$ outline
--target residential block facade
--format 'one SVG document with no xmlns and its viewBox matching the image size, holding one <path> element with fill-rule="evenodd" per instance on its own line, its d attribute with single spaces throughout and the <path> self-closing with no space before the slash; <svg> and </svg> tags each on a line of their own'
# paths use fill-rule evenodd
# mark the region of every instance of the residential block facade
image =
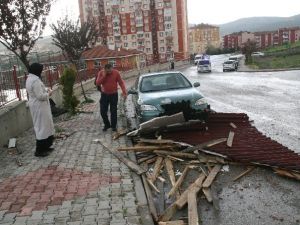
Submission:
<svg viewBox="0 0 300 225">
<path fill-rule="evenodd" d="M 276 31 L 271 31 L 257 32 L 251 33 L 253 32 L 242 32 L 234 33 L 227 35 L 226 34 L 223 38 L 223 46 L 224 48 L 233 49 L 238 49 L 242 47 L 244 43 L 248 41 L 248 40 L 257 42 L 256 43 L 256 45 L 258 49 L 263 49 L 272 46 L 282 45 L 288 43 L 295 43 L 296 41 L 300 41 L 300 27 L 293 27 L 289 28 L 281 28 Z"/>
<path fill-rule="evenodd" d="M 219 48 L 221 43 L 220 36 L 219 27 L 207 24 L 199 24 L 189 29 L 189 42 L 190 52 L 193 53 L 201 53 L 201 54 L 205 53 L 208 46 L 212 46 L 216 48 Z"/>
<path fill-rule="evenodd" d="M 187 8 L 187 0 L 79 0 L 80 14 L 81 22 L 85 21 L 90 17 L 96 19 L 99 24 L 99 28 L 101 32 L 99 39 L 99 43 L 106 44 L 110 49 L 117 50 L 122 48 L 139 50 L 145 53 L 145 62 L 151 63 L 156 62 L 164 62 L 173 58 L 179 60 L 188 58 L 188 31 Z"/>
</svg>

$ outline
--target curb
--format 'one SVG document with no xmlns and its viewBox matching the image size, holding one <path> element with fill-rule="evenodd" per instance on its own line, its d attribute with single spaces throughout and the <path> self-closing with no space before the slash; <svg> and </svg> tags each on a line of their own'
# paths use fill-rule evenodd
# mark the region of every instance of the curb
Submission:
<svg viewBox="0 0 300 225">
<path fill-rule="evenodd" d="M 132 173 L 133 183 L 136 195 L 137 202 L 138 208 L 138 212 L 141 217 L 141 225 L 154 225 L 154 222 L 150 212 L 147 199 L 145 190 L 140 176 L 133 172 Z M 125 123 L 128 128 L 129 123 L 128 118 L 127 120 L 125 109 L 125 105 L 123 104 L 124 105 L 120 105 L 122 118 L 124 125 Z M 127 154 L 130 160 L 134 161 L 133 162 L 137 163 L 136 157 L 134 152 L 128 152 Z M 125 137 L 127 146 L 132 146 L 132 142 L 129 138 Z"/>
<path fill-rule="evenodd" d="M 248 69 L 244 70 L 238 70 L 238 72 L 274 72 L 287 71 L 291 71 L 300 70 L 300 68 L 289 68 L 285 69 L 260 69 L 246 70 Z"/>
</svg>

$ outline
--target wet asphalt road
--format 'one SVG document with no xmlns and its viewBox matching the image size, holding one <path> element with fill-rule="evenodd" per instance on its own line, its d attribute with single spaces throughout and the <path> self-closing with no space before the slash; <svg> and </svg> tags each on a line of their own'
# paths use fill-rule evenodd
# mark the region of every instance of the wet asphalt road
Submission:
<svg viewBox="0 0 300 225">
<path fill-rule="evenodd" d="M 300 71 L 261 72 L 222 72 L 222 64 L 228 57 L 221 54 L 221 56 L 212 56 L 212 73 L 198 73 L 195 65 L 182 70 L 184 73 L 192 82 L 199 81 L 201 85 L 199 89 L 207 99 L 213 109 L 218 112 L 230 112 L 237 113 L 241 112 L 246 113 L 254 121 L 254 125 L 263 133 L 292 150 L 300 153 Z"/>
</svg>

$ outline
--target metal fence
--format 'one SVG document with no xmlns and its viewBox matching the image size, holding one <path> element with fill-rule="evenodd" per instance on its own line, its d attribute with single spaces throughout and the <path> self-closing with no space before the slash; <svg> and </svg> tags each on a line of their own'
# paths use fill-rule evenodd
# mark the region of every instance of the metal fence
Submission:
<svg viewBox="0 0 300 225">
<path fill-rule="evenodd" d="M 12 70 L 4 71 L 0 71 L 0 107 L 5 105 L 11 102 L 16 101 L 27 100 L 27 94 L 25 85 L 27 77 L 27 74 L 22 74 L 17 71 L 17 67 L 15 65 Z M 54 85 L 59 84 L 59 79 L 63 71 L 63 67 L 56 70 L 47 69 L 42 72 L 41 78 L 46 87 L 52 89 Z M 82 81 L 86 81 L 90 79 L 95 78 L 98 69 L 94 69 L 90 70 L 80 70 L 77 75 L 75 83 L 79 83 Z"/>
</svg>

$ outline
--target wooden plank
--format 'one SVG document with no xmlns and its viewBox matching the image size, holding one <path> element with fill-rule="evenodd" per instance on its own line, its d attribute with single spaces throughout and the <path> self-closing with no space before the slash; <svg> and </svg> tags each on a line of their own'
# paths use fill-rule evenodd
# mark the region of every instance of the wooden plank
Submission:
<svg viewBox="0 0 300 225">
<path fill-rule="evenodd" d="M 196 150 L 202 149 L 204 148 L 208 148 L 213 146 L 227 141 L 227 138 L 219 138 L 221 139 L 216 139 L 206 142 L 203 143 L 192 147 L 189 147 L 183 150 L 182 152 L 188 153 L 193 152 Z"/>
<path fill-rule="evenodd" d="M 163 157 L 158 157 L 155 163 L 153 172 L 151 177 L 151 181 L 154 183 L 159 174 L 161 169 L 163 165 Z"/>
<path fill-rule="evenodd" d="M 177 205 L 174 203 L 168 207 L 164 212 L 164 213 L 159 216 L 158 220 L 163 222 L 168 221 L 171 219 L 177 210 Z"/>
<path fill-rule="evenodd" d="M 222 166 L 220 165 L 216 165 L 209 174 L 204 183 L 203 182 L 203 186 L 204 188 L 208 188 L 211 184 L 217 175 L 219 171 L 220 171 Z"/>
<path fill-rule="evenodd" d="M 140 164 L 154 158 L 156 158 L 156 155 L 149 155 L 151 156 L 144 157 L 137 160 L 138 164 Z"/>
<path fill-rule="evenodd" d="M 212 194 L 209 188 L 202 188 L 202 190 L 208 202 L 211 203 L 213 201 Z"/>
<path fill-rule="evenodd" d="M 143 173 L 142 177 L 143 183 L 144 185 L 147 198 L 150 212 L 152 216 L 155 221 L 158 221 L 158 217 L 157 213 L 153 199 L 152 193 L 148 184 L 146 176 Z"/>
<path fill-rule="evenodd" d="M 155 150 L 154 152 L 155 154 L 166 155 L 183 158 L 196 159 L 197 157 L 197 156 L 191 153 L 175 152 L 166 151 L 160 150 Z"/>
<path fill-rule="evenodd" d="M 112 139 L 115 140 L 124 135 L 128 133 L 128 130 L 122 130 L 118 131 L 114 134 Z"/>
<path fill-rule="evenodd" d="M 232 131 L 230 131 L 228 137 L 227 141 L 227 145 L 228 147 L 232 147 L 233 140 L 234 138 L 234 134 L 236 134 Z"/>
<path fill-rule="evenodd" d="M 153 158 L 148 160 L 143 163 L 149 164 L 153 164 L 152 163 L 156 162 L 157 157 L 155 157 Z"/>
<path fill-rule="evenodd" d="M 147 178 L 147 181 L 152 189 L 158 193 L 160 193 L 159 189 L 157 188 L 151 180 L 150 178 Z"/>
<path fill-rule="evenodd" d="M 284 176 L 290 178 L 298 180 L 300 180 L 300 174 L 296 172 L 284 170 L 283 169 L 273 168 L 276 174 L 281 175 L 279 176 Z"/>
<path fill-rule="evenodd" d="M 178 220 L 174 221 L 170 221 L 164 222 L 159 222 L 158 225 L 185 225 L 184 221 L 182 220 Z"/>
<path fill-rule="evenodd" d="M 188 170 L 191 168 L 188 166 L 187 165 L 181 175 L 172 188 L 167 195 L 167 198 L 171 198 L 169 197 L 171 196 L 175 193 L 182 183 L 188 172 Z"/>
<path fill-rule="evenodd" d="M 184 160 L 173 156 L 168 155 L 167 158 L 172 159 L 170 160 L 177 161 L 184 162 Z"/>
<path fill-rule="evenodd" d="M 200 175 L 195 182 L 188 187 L 183 193 L 180 197 L 174 204 L 178 205 L 177 206 L 177 208 L 182 209 L 187 202 L 187 196 L 190 191 L 195 191 L 196 193 L 196 194 L 201 190 L 203 181 L 205 179 L 205 175 L 204 174 L 200 174 Z"/>
<path fill-rule="evenodd" d="M 242 177 L 246 175 L 255 169 L 255 167 L 250 167 L 245 171 L 243 172 L 239 175 L 232 180 L 235 181 L 236 181 Z"/>
<path fill-rule="evenodd" d="M 188 217 L 189 225 L 199 225 L 199 220 L 197 204 L 197 193 L 194 191 L 192 191 L 188 193 Z"/>
<path fill-rule="evenodd" d="M 233 123 L 231 121 L 230 126 L 235 129 L 238 127 Z"/>
<path fill-rule="evenodd" d="M 143 152 L 147 152 L 157 150 L 170 150 L 174 147 L 172 146 L 134 146 L 132 147 L 122 147 L 118 148 L 118 151 L 126 151 Z"/>
<path fill-rule="evenodd" d="M 152 144 L 156 144 L 160 145 L 165 144 L 174 144 L 176 143 L 172 140 L 162 139 L 150 139 L 140 138 L 138 142 L 141 143 Z"/>
<path fill-rule="evenodd" d="M 172 162 L 170 159 L 166 158 L 165 159 L 165 165 L 167 172 L 169 176 L 170 181 L 173 187 L 175 185 L 176 181 L 175 175 Z M 177 200 L 180 196 L 179 192 L 177 190 L 176 194 L 176 198 Z"/>
<path fill-rule="evenodd" d="M 122 162 L 139 175 L 140 175 L 146 172 L 146 170 L 142 168 L 126 157 L 124 155 L 113 148 L 112 147 L 110 148 L 106 146 L 103 142 L 99 142 L 99 144 L 101 144 L 104 149 L 104 150 L 108 151 L 116 157 Z"/>
</svg>

